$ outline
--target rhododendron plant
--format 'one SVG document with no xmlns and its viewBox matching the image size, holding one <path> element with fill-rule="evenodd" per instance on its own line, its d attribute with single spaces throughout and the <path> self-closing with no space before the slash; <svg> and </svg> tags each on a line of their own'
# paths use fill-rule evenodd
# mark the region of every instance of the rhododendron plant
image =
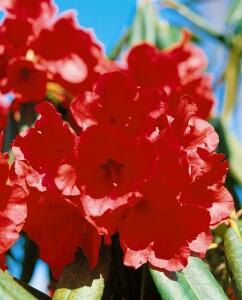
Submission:
<svg viewBox="0 0 242 300">
<path fill-rule="evenodd" d="M 228 141 L 232 141 L 225 124 L 230 111 L 227 111 L 221 122 L 212 115 L 217 100 L 212 90 L 212 75 L 205 73 L 208 61 L 202 49 L 193 43 L 194 35 L 185 28 L 163 28 L 151 1 L 141 3 L 134 21 L 108 58 L 101 43 L 97 41 L 93 32 L 81 27 L 73 11 L 58 13 L 58 8 L 52 0 L 0 0 L 0 8 L 4 13 L 0 28 L 0 130 L 0 147 L 10 153 L 0 153 L 0 269 L 11 271 L 11 261 L 15 261 L 14 246 L 21 234 L 25 245 L 22 273 L 20 283 L 39 299 L 47 297 L 22 282 L 30 280 L 39 257 L 46 263 L 50 271 L 52 295 L 57 280 L 57 288 L 53 299 L 160 299 L 183 299 L 184 294 L 189 299 L 226 299 L 225 294 L 206 267 L 208 266 L 225 291 L 233 286 L 239 300 L 242 294 L 238 281 L 238 248 L 233 245 L 234 241 L 241 242 L 241 232 L 239 227 L 240 205 L 234 189 L 239 182 L 238 166 L 233 163 L 237 157 L 228 146 Z M 0 294 L 6 299 L 20 299 L 25 297 L 7 284 L 13 279 L 6 277 L 6 289 L 0 281 Z M 231 61 L 236 62 L 237 39 L 219 38 L 232 48 Z M 194 270 L 199 282 L 199 287 L 192 281 Z M 232 73 L 235 82 L 235 74 L 228 67 L 224 77 Z M 229 171 L 228 156 L 232 157 L 232 170 Z M 225 89 L 233 95 L 232 86 Z M 1 279 L 6 274 L 0 270 Z M 225 267 L 225 255 L 229 268 Z M 218 269 L 224 273 L 218 276 Z M 235 149 L 241 149 L 236 143 Z"/>
</svg>

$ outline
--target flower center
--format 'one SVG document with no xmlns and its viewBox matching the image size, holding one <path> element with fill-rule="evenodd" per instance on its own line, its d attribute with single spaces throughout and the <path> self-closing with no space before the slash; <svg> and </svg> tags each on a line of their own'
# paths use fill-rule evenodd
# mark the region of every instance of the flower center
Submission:
<svg viewBox="0 0 242 300">
<path fill-rule="evenodd" d="M 115 160 L 111 159 L 108 159 L 107 163 L 100 166 L 103 170 L 103 175 L 104 179 L 108 181 L 108 183 L 112 186 L 118 186 L 118 184 L 120 184 L 122 177 L 122 173 L 121 171 L 124 166 L 125 165 L 121 163 L 117 163 Z"/>
<path fill-rule="evenodd" d="M 23 80 L 26 81 L 29 79 L 30 75 L 30 70 L 27 68 L 22 68 L 20 71 L 20 75 Z"/>
</svg>

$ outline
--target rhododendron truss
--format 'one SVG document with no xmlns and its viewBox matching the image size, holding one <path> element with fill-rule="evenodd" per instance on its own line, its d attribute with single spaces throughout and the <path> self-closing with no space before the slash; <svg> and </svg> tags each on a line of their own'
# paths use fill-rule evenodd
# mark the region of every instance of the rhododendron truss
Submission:
<svg viewBox="0 0 242 300">
<path fill-rule="evenodd" d="M 36 107 L 36 112 L 45 116 L 36 121 L 35 128 L 31 128 L 17 136 L 14 143 L 13 150 L 16 160 L 12 167 L 10 177 L 12 183 L 19 184 L 23 187 L 27 195 L 27 201 L 28 215 L 24 225 L 23 230 L 27 232 L 30 238 L 36 242 L 40 247 L 40 252 L 41 256 L 50 266 L 55 277 L 59 277 L 65 265 L 73 260 L 73 255 L 79 245 L 82 247 L 83 251 L 88 258 L 92 267 L 97 264 L 99 247 L 101 239 L 92 225 L 87 222 L 80 212 L 67 202 L 55 186 L 54 179 L 61 162 L 76 157 L 76 150 L 78 138 L 72 129 L 70 129 L 66 123 L 63 123 L 60 116 L 51 105 L 46 102 Z M 72 190 L 73 200 L 78 192 Z M 32 144 L 31 148 L 28 146 Z"/>
<path fill-rule="evenodd" d="M 40 245 L 41 256 L 51 267 L 58 277 L 63 266 L 71 261 L 77 245 L 82 247 L 84 253 L 89 259 L 92 268 L 97 264 L 101 236 L 106 244 L 110 244 L 112 236 L 117 232 L 124 253 L 123 261 L 125 265 L 137 268 L 148 261 L 156 269 L 175 271 L 183 269 L 187 264 L 189 256 L 196 255 L 203 257 L 212 240 L 210 229 L 215 227 L 228 218 L 233 209 L 233 200 L 227 189 L 223 186 L 228 168 L 228 163 L 222 154 L 216 154 L 215 149 L 218 144 L 218 137 L 211 125 L 198 117 L 196 99 L 186 95 L 177 100 L 177 105 L 170 114 L 170 97 L 159 87 L 137 86 L 134 80 L 123 72 L 111 72 L 100 76 L 94 91 L 81 94 L 71 103 L 71 112 L 80 129 L 78 135 L 64 122 L 51 104 L 44 102 L 36 106 L 36 110 L 40 115 L 40 119 L 36 121 L 35 126 L 19 134 L 14 141 L 12 148 L 15 158 L 11 171 L 11 182 L 23 186 L 27 195 L 28 214 L 24 229 L 35 242 Z"/>
<path fill-rule="evenodd" d="M 177 106 L 180 98 L 185 94 L 193 96 L 198 109 L 196 113 L 198 116 L 205 119 L 209 117 L 212 108 L 215 102 L 215 98 L 212 89 L 212 79 L 210 75 L 204 74 L 204 70 L 206 69 L 207 61 L 206 57 L 201 49 L 194 44 L 190 42 L 191 35 L 187 30 L 183 30 L 182 38 L 179 43 L 173 44 L 171 47 L 160 50 L 153 45 L 147 43 L 143 43 L 132 48 L 129 52 L 127 58 L 127 71 L 136 82 L 139 85 L 145 87 L 163 87 L 169 97 L 169 106 L 168 110 L 171 115 Z"/>
<path fill-rule="evenodd" d="M 31 1 L 22 0 L 18 1 L 13 0 L 0 2 L 0 9 L 4 11 L 5 15 L 1 23 L 0 30 L 0 44 L 1 48 L 0 59 L 0 91 L 4 94 L 11 93 L 15 104 L 21 105 L 21 103 L 32 102 L 38 102 L 51 96 L 51 101 L 54 98 L 53 85 L 60 95 L 55 101 L 62 101 L 64 106 L 69 106 L 69 102 L 81 92 L 90 89 L 94 86 L 99 75 L 109 70 L 117 69 L 115 62 L 108 61 L 100 45 L 91 32 L 84 29 L 79 26 L 74 12 L 66 12 L 57 16 L 57 8 L 51 0 Z M 18 105 L 13 105 L 14 108 Z"/>
</svg>

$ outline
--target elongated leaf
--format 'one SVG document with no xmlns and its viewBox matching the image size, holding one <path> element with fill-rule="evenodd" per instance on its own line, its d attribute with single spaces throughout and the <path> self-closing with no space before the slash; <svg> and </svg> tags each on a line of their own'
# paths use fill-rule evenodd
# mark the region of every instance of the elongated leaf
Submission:
<svg viewBox="0 0 242 300">
<path fill-rule="evenodd" d="M 172 26 L 169 24 L 164 24 L 160 21 L 158 19 L 155 25 L 156 25 L 156 46 L 161 49 L 162 49 L 166 48 L 179 41 L 180 41 L 181 37 L 181 28 L 173 26 Z"/>
<path fill-rule="evenodd" d="M 154 6 L 152 2 L 148 2 L 144 4 L 144 9 L 143 7 L 144 12 L 144 16 L 145 36 L 145 40 L 150 43 L 155 44 L 156 38 L 156 36 L 155 23 L 158 17 L 157 18 L 156 12 Z"/>
<path fill-rule="evenodd" d="M 145 40 L 145 36 L 144 19 L 144 11 L 142 6 L 139 6 L 137 10 L 137 11 L 133 24 L 131 28 L 131 32 L 130 36 L 129 45 L 132 46 L 141 42 Z"/>
<path fill-rule="evenodd" d="M 90 270 L 87 259 L 83 255 L 78 257 L 75 261 L 67 266 L 64 271 L 58 283 L 56 291 L 52 299 L 55 300 L 72 300 L 76 299 L 81 300 L 97 300 L 101 299 L 103 294 L 105 282 L 109 272 L 110 252 L 108 247 L 103 247 L 100 254 L 99 262 L 98 266 L 94 270 Z"/>
<path fill-rule="evenodd" d="M 230 9 L 227 17 L 227 21 L 228 23 L 233 24 L 242 23 L 242 0 L 234 0 L 234 2 Z"/>
<path fill-rule="evenodd" d="M 242 184 L 242 145 L 236 138 L 228 129 L 224 128 L 224 133 L 228 150 L 230 166 L 230 171 L 234 178 L 240 186 Z"/>
<path fill-rule="evenodd" d="M 240 229 L 240 237 L 232 227 L 227 230 L 227 231 L 225 235 L 224 245 L 225 249 L 225 253 L 228 265 L 230 272 L 235 294 L 236 295 L 236 299 L 242 299 L 242 246 L 241 233 L 242 231 Z"/>
<path fill-rule="evenodd" d="M 222 115 L 222 119 L 224 123 L 228 122 L 231 116 L 231 113 L 233 109 L 237 99 L 237 94 L 238 82 L 240 70 L 240 46 L 239 46 L 236 41 L 235 44 L 231 47 L 230 51 L 229 58 L 226 68 L 225 75 L 226 88 L 225 93 L 225 98 L 223 111 Z M 238 39 L 236 37 L 235 41 Z"/>
<path fill-rule="evenodd" d="M 162 272 L 150 269 L 151 275 L 160 294 L 164 300 L 174 300 L 172 299 L 181 300 L 219 300 L 228 299 L 219 284 L 218 284 L 201 259 L 194 257 L 190 257 L 188 265 L 185 269 L 179 272 L 167 272 L 166 275 Z"/>
<path fill-rule="evenodd" d="M 17 283 L 16 283 L 10 275 L 1 270 L 0 271 L 0 299 L 3 300 L 33 300 L 37 299 L 29 293 L 22 287 Z"/>
</svg>

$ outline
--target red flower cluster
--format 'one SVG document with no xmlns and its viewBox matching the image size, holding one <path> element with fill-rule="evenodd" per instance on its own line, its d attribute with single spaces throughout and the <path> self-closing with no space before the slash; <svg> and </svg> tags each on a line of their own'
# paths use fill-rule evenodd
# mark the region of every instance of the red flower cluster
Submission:
<svg viewBox="0 0 242 300">
<path fill-rule="evenodd" d="M 85 254 L 89 259 L 91 266 L 94 266 L 98 260 L 99 245 L 101 240 L 93 227 L 84 218 L 77 209 L 64 200 L 63 196 L 56 187 L 54 182 L 57 171 L 62 161 L 66 159 L 73 159 L 76 155 L 76 150 L 78 139 L 75 133 L 69 128 L 67 124 L 63 123 L 60 116 L 52 106 L 46 102 L 36 106 L 36 111 L 43 116 L 36 122 L 35 127 L 19 134 L 16 138 L 13 146 L 13 150 L 16 160 L 12 167 L 11 174 L 11 182 L 20 184 L 24 189 L 27 195 L 27 201 L 28 215 L 24 225 L 23 230 L 27 232 L 30 238 L 36 242 L 40 247 L 40 253 L 42 258 L 50 265 L 55 276 L 58 277 L 66 264 L 73 260 L 73 255 L 79 245 L 82 247 Z M 77 193 L 74 189 L 72 193 L 74 200 Z"/>
<path fill-rule="evenodd" d="M 170 114 L 169 98 L 161 88 L 137 87 L 135 82 L 122 72 L 105 73 L 99 78 L 94 92 L 86 92 L 78 97 L 71 105 L 72 115 L 81 128 L 79 136 L 61 119 L 51 104 L 45 102 L 36 106 L 36 110 L 41 116 L 34 126 L 17 136 L 12 149 L 16 160 L 11 171 L 11 181 L 22 185 L 28 195 L 28 215 L 24 228 L 31 238 L 39 244 L 42 258 L 54 269 L 56 277 L 64 265 L 70 262 L 77 246 L 81 246 L 92 267 L 97 263 L 100 241 L 102 235 L 106 244 L 110 244 L 112 235 L 118 231 L 124 255 L 124 264 L 136 268 L 147 262 L 156 268 L 177 271 L 186 266 L 188 257 L 195 254 L 203 256 L 212 239 L 209 228 L 216 226 L 228 217 L 233 209 L 233 202 L 231 196 L 223 185 L 228 167 L 223 155 L 214 153 L 219 139 L 211 125 L 197 116 L 197 107 L 191 97 L 183 97 L 177 101 L 178 105 Z"/>
<path fill-rule="evenodd" d="M 210 76 L 203 73 L 207 64 L 206 58 L 202 50 L 189 41 L 191 36 L 188 31 L 184 30 L 182 40 L 178 43 L 173 45 L 172 47 L 161 50 L 157 49 L 155 46 L 145 43 L 139 45 L 131 49 L 127 58 L 128 65 L 127 70 L 128 74 L 136 81 L 137 85 L 144 87 L 163 87 L 168 95 L 169 97 L 169 106 L 168 110 L 171 115 L 178 105 L 180 97 L 186 94 L 193 96 L 198 109 L 196 114 L 200 117 L 204 119 L 208 118 L 210 112 L 215 100 L 212 90 L 211 83 L 212 79 Z"/>
<path fill-rule="evenodd" d="M 91 33 L 81 28 L 78 24 L 74 12 L 67 12 L 57 16 L 57 8 L 52 0 L 1 0 L 0 9 L 4 11 L 5 15 L 0 27 L 0 94 L 12 93 L 14 100 L 11 109 L 19 109 L 19 104 L 32 101 L 39 102 L 47 98 L 61 103 L 68 108 L 71 100 L 86 90 L 93 90 L 100 75 L 106 72 L 117 70 L 124 70 L 122 63 L 109 61 L 104 54 L 100 45 L 94 38 Z M 129 53 L 125 70 L 135 81 L 137 85 L 144 87 L 163 87 L 169 98 L 168 113 L 172 115 L 178 104 L 180 97 L 185 94 L 193 96 L 198 107 L 197 114 L 204 119 L 208 117 L 215 100 L 211 90 L 211 78 L 203 73 L 206 65 L 206 59 L 201 50 L 190 42 L 190 34 L 185 30 L 182 40 L 172 47 L 161 51 L 154 46 L 143 44 L 134 47 Z M 5 114 L 3 125 L 0 129 L 5 125 L 7 110 Z"/>
<path fill-rule="evenodd" d="M 9 168 L 7 159 L 9 155 L 0 153 L 0 169 L 1 173 L 0 182 L 1 195 L 0 208 L 0 268 L 5 270 L 5 259 L 4 254 L 12 245 L 19 237 L 19 233 L 22 228 L 27 213 L 26 202 L 26 195 L 22 187 L 16 184 L 12 186 L 6 183 L 8 179 Z M 0 139 L 0 147 L 2 147 L 3 134 L 1 132 Z"/>
<path fill-rule="evenodd" d="M 0 28 L 0 92 L 4 94 L 11 92 L 17 102 L 39 101 L 44 99 L 48 88 L 47 83 L 52 82 L 60 85 L 67 90 L 69 94 L 75 96 L 86 89 L 91 89 L 94 84 L 99 74 L 105 71 L 106 58 L 105 58 L 101 48 L 94 40 L 90 33 L 81 29 L 77 23 L 73 13 L 69 13 L 58 16 L 56 16 L 57 9 L 51 0 L 35 0 L 31 1 L 27 0 L 9 0 L 0 2 L 0 9 L 4 10 L 6 14 Z"/>
</svg>

